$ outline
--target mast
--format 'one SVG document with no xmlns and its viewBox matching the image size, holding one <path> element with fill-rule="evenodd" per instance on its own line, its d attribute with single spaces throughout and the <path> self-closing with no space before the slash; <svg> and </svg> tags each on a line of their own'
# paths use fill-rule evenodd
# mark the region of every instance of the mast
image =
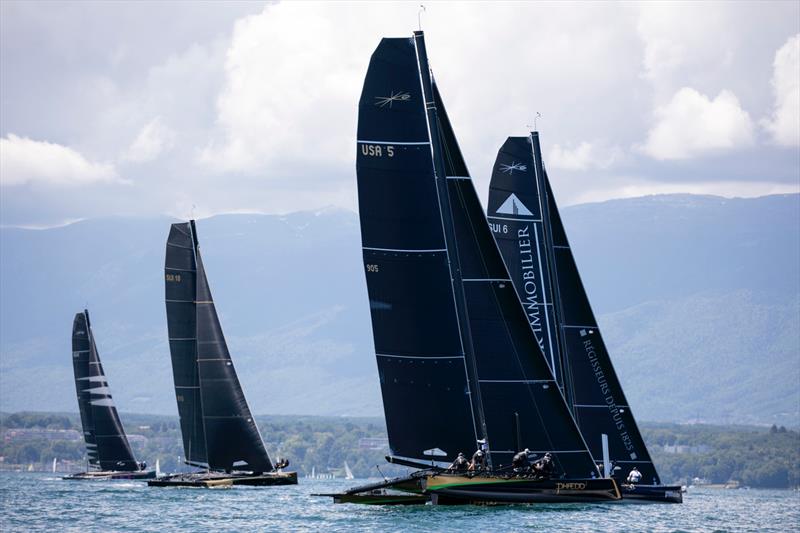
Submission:
<svg viewBox="0 0 800 533">
<path fill-rule="evenodd" d="M 554 246 L 549 208 L 549 198 L 546 185 L 538 131 L 533 131 L 530 135 L 534 159 L 536 184 L 539 194 L 543 233 L 545 240 L 545 253 L 551 288 L 553 309 L 556 324 L 555 333 L 562 378 L 561 386 L 566 402 L 575 417 L 573 391 L 568 362 L 566 345 L 564 341 L 563 320 L 564 315 L 563 304 L 559 289 L 558 271 L 554 254 Z"/>
<path fill-rule="evenodd" d="M 491 446 L 487 432 L 486 420 L 483 408 L 477 374 L 477 367 L 464 292 L 460 261 L 451 208 L 444 161 L 442 141 L 439 135 L 439 123 L 424 38 L 423 31 L 414 31 L 414 40 L 416 48 L 432 151 L 435 180 L 446 244 L 451 281 L 454 293 L 463 352 L 465 357 L 470 395 L 476 427 L 480 429 L 480 437 Z M 488 466 L 492 466 L 491 454 L 487 454 Z"/>
</svg>

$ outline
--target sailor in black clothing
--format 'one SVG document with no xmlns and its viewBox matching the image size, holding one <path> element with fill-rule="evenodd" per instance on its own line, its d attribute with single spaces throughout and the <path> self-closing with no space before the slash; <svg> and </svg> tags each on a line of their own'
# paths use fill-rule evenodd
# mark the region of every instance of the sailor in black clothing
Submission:
<svg viewBox="0 0 800 533">
<path fill-rule="evenodd" d="M 530 467 L 529 456 L 530 450 L 527 448 L 513 456 L 512 465 L 514 472 L 521 473 L 527 472 Z"/>
<path fill-rule="evenodd" d="M 551 453 L 547 452 L 542 459 L 539 460 L 534 463 L 533 468 L 534 471 L 537 476 L 545 479 L 549 479 L 552 475 L 554 469 L 554 465 Z"/>
<path fill-rule="evenodd" d="M 478 449 L 473 455 L 471 461 L 469 465 L 469 471 L 480 471 L 485 469 L 486 465 L 486 457 L 482 449 Z"/>
<path fill-rule="evenodd" d="M 447 470 L 461 472 L 468 470 L 468 462 L 462 452 L 460 452 L 456 458 Z"/>
</svg>

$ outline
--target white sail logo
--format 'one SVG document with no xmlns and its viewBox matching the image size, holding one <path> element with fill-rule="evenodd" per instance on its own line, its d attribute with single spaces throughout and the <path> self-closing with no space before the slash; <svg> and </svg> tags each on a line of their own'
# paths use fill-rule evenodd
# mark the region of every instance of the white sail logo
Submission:
<svg viewBox="0 0 800 533">
<path fill-rule="evenodd" d="M 411 97 L 408 92 L 401 91 L 396 93 L 392 90 L 390 96 L 386 97 L 374 97 L 376 101 L 375 105 L 382 108 L 387 106 L 391 108 L 394 102 L 408 101 Z"/>
<path fill-rule="evenodd" d="M 501 205 L 496 211 L 496 213 L 504 214 L 517 215 L 533 216 L 533 214 L 520 200 L 513 192 Z"/>
<path fill-rule="evenodd" d="M 516 170 L 523 172 L 527 171 L 527 166 L 521 163 L 513 162 L 512 160 L 512 164 L 508 165 L 509 164 L 500 164 L 500 171 L 509 174 L 513 174 L 513 171 Z"/>
</svg>

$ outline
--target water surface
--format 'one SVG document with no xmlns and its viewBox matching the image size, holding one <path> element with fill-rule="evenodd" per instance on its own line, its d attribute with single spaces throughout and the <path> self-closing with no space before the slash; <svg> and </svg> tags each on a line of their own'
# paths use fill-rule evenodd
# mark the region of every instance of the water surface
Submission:
<svg viewBox="0 0 800 533">
<path fill-rule="evenodd" d="M 52 474 L 22 473 L 0 473 L 0 531 L 100 532 L 117 531 L 315 531 L 337 532 L 436 531 L 463 533 L 467 531 L 646 531 L 664 532 L 791 531 L 800 529 L 800 493 L 795 491 L 690 489 L 682 505 L 654 504 L 576 504 L 484 507 L 471 506 L 455 507 L 414 506 L 406 507 L 377 507 L 354 505 L 334 505 L 329 498 L 312 497 L 311 492 L 334 492 L 361 482 L 339 480 L 300 480 L 299 486 L 258 488 L 246 487 L 207 489 L 179 488 L 148 488 L 144 482 L 112 481 L 87 482 L 64 481 Z"/>
</svg>

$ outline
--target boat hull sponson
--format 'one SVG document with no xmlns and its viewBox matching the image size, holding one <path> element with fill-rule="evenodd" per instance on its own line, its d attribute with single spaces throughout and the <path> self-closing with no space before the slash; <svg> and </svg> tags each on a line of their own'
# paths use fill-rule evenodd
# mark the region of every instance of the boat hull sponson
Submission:
<svg viewBox="0 0 800 533">
<path fill-rule="evenodd" d="M 265 486 L 296 485 L 298 481 L 297 472 L 272 472 L 256 474 L 233 473 L 229 474 L 214 472 L 176 474 L 148 481 L 148 486 L 159 487 L 189 487 L 208 488 L 238 486 Z"/>
<path fill-rule="evenodd" d="M 593 479 L 548 480 L 524 478 L 485 476 L 476 476 L 472 477 L 441 474 L 427 476 L 424 481 L 425 492 L 430 495 L 433 504 L 494 504 L 539 503 L 596 502 L 619 500 L 621 496 L 619 488 L 614 480 L 605 478 Z"/>
<path fill-rule="evenodd" d="M 149 471 L 94 471 L 71 474 L 61 477 L 65 480 L 91 481 L 106 480 L 145 480 L 154 479 L 156 475 L 155 471 L 151 470 Z"/>
<path fill-rule="evenodd" d="M 633 485 L 621 484 L 620 488 L 623 500 L 628 501 L 660 503 L 682 503 L 682 488 L 678 485 Z"/>
</svg>

